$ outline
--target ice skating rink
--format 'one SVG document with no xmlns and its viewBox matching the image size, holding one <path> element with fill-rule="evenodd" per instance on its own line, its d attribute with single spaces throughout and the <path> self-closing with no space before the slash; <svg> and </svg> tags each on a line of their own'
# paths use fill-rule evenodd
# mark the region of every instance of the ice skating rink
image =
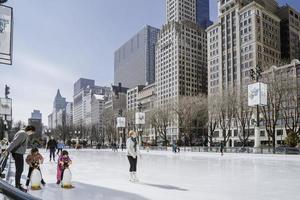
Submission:
<svg viewBox="0 0 300 200">
<path fill-rule="evenodd" d="M 138 174 L 140 179 L 140 183 L 132 183 L 128 181 L 128 168 L 129 166 L 125 152 L 113 152 L 109 150 L 70 150 L 70 155 L 73 161 L 71 169 L 73 176 L 74 189 L 63 189 L 56 185 L 56 163 L 50 163 L 48 157 L 48 152 L 41 150 L 45 158 L 45 162 L 41 169 L 45 180 L 47 184 L 46 187 L 39 191 L 30 191 L 30 193 L 45 200 L 148 200 L 197 200 L 201 199 L 210 200 L 280 200 L 286 199 L 293 200 L 299 198 L 300 194 L 300 156 L 266 155 L 226 154 L 222 158 L 219 154 L 211 153 L 186 153 L 174 154 L 170 152 L 142 152 L 142 157 L 138 164 Z M 27 175 L 27 167 L 23 174 L 23 183 L 25 183 L 25 175 Z"/>
</svg>

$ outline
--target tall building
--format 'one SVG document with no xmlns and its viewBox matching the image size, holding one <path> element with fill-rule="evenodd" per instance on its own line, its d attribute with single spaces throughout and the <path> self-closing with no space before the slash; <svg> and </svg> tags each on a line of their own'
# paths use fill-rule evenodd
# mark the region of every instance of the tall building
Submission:
<svg viewBox="0 0 300 200">
<path fill-rule="evenodd" d="M 38 138 L 42 136 L 43 125 L 42 122 L 42 113 L 38 110 L 33 110 L 33 112 L 31 114 L 31 118 L 28 119 L 28 125 L 30 125 L 34 126 L 36 130 L 34 135 L 33 136 L 33 137 Z"/>
<path fill-rule="evenodd" d="M 155 79 L 155 45 L 157 41 L 157 36 L 159 32 L 159 29 L 147 25 L 117 50 L 114 55 L 114 82 L 117 86 L 120 82 L 125 87 L 131 88 L 137 85 L 142 85 L 154 83 Z"/>
<path fill-rule="evenodd" d="M 31 118 L 34 119 L 41 119 L 42 121 L 42 112 L 41 114 L 40 110 L 33 110 L 33 112 L 31 114 Z"/>
<path fill-rule="evenodd" d="M 156 88 L 155 84 L 145 86 L 142 90 L 138 91 L 137 100 L 138 105 L 140 102 L 142 106 L 142 112 L 146 113 L 145 114 L 145 118 L 146 122 L 144 126 L 143 135 L 143 139 L 144 137 L 146 141 L 153 141 L 155 136 L 155 131 L 153 127 L 152 128 L 151 117 L 152 111 L 153 111 L 155 107 L 156 98 Z"/>
<path fill-rule="evenodd" d="M 54 99 L 53 105 L 53 109 L 52 113 L 48 115 L 48 127 L 51 129 L 55 129 L 57 126 L 62 124 L 63 123 L 62 121 L 61 112 L 65 112 L 66 106 L 67 105 L 66 98 L 62 97 L 62 96 L 59 89 L 58 88 L 57 93 Z"/>
<path fill-rule="evenodd" d="M 91 120 L 92 125 L 96 126 L 98 129 L 99 130 L 103 130 L 104 122 L 103 123 L 104 111 L 104 107 L 105 103 L 107 100 L 107 96 L 94 94 L 93 96 L 92 94 L 92 99 L 91 108 L 92 108 L 91 112 L 91 116 L 92 122 Z"/>
<path fill-rule="evenodd" d="M 59 88 L 56 95 L 56 96 L 54 100 L 53 107 L 56 111 L 59 111 L 61 109 L 65 109 L 66 103 L 66 98 L 62 97 Z"/>
<path fill-rule="evenodd" d="M 130 110 L 137 111 L 138 107 L 138 100 L 137 102 L 138 93 L 146 86 L 140 85 L 133 88 L 129 89 L 128 88 L 127 95 L 127 110 L 130 111 Z"/>
<path fill-rule="evenodd" d="M 167 21 L 190 21 L 196 23 L 202 27 L 203 28 L 205 28 L 212 24 L 209 17 L 209 0 L 167 0 L 167 5 L 166 9 L 167 17 Z"/>
<path fill-rule="evenodd" d="M 300 59 L 300 14 L 299 12 L 288 5 L 285 5 L 279 9 L 278 14 L 281 20 L 280 24 L 281 26 L 281 55 L 282 59 L 289 61 L 290 61 L 294 59 Z"/>
<path fill-rule="evenodd" d="M 254 81 L 251 80 L 250 70 L 255 70 L 258 65 L 264 73 L 269 71 L 272 66 L 280 66 L 281 62 L 282 52 L 281 47 L 282 43 L 281 38 L 281 20 L 278 14 L 279 7 L 276 0 L 218 0 L 218 6 L 219 14 L 216 22 L 211 26 L 207 28 L 208 46 L 208 94 L 209 98 L 214 98 L 214 95 L 229 95 L 229 92 L 234 92 L 238 98 L 237 101 L 243 104 L 247 105 L 246 101 L 240 97 L 247 93 L 247 86 Z M 264 127 L 256 128 L 251 122 L 250 136 L 250 140 L 254 143 L 255 147 L 260 147 L 260 142 L 256 139 L 260 137 L 260 131 L 264 131 Z M 228 142 L 227 146 L 231 145 L 234 146 L 240 134 L 240 128 L 237 123 L 233 123 L 229 134 L 231 138 Z M 210 133 L 217 137 L 218 141 L 222 140 L 220 127 L 217 127 L 215 133 Z"/>
<path fill-rule="evenodd" d="M 192 96 L 207 92 L 207 39 L 205 29 L 200 26 L 197 22 L 196 4 L 196 0 L 167 0 L 167 22 L 163 26 L 159 35 L 156 50 L 156 79 L 157 101 L 157 106 L 163 106 L 170 103 L 176 103 L 181 96 Z M 169 139 L 173 140 L 177 139 L 178 133 L 178 123 L 176 122 L 169 127 L 168 132 Z"/>
<path fill-rule="evenodd" d="M 217 21 L 207 29 L 208 45 L 208 92 L 209 96 L 235 88 L 239 91 L 241 87 L 245 89 L 250 82 L 250 70 L 258 65 L 264 70 L 268 69 L 270 66 L 279 64 L 281 60 L 280 35 L 280 20 L 276 13 L 278 6 L 275 0 L 269 0 L 267 5 L 264 1 L 238 0 L 218 0 L 219 9 L 219 15 Z"/>
<path fill-rule="evenodd" d="M 196 3 L 196 15 L 197 23 L 204 28 L 206 28 L 214 23 L 210 20 L 210 12 L 209 0 L 197 0 Z"/>
<path fill-rule="evenodd" d="M 73 103 L 71 102 L 67 102 L 66 109 L 66 125 L 70 127 L 73 125 Z"/>
<path fill-rule="evenodd" d="M 74 98 L 73 107 L 73 122 L 74 126 L 85 125 L 91 125 L 92 123 L 92 106 L 91 108 L 92 101 L 92 97 L 94 94 L 101 95 L 108 95 L 110 92 L 110 88 L 106 87 L 98 86 L 95 85 L 95 81 L 93 80 L 81 78 L 74 84 L 74 93 L 73 100 Z"/>
</svg>

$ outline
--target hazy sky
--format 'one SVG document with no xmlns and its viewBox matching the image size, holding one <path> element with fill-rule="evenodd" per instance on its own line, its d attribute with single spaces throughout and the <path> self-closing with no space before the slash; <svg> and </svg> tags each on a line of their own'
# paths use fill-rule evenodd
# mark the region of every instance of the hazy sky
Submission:
<svg viewBox="0 0 300 200">
<path fill-rule="evenodd" d="M 43 122 L 47 125 L 47 116 L 51 112 L 54 97 L 59 87 L 62 95 L 72 102 L 73 90 L 73 83 L 80 77 L 95 79 L 98 85 L 111 85 L 113 81 L 113 52 L 146 24 L 159 27 L 165 22 L 165 0 L 8 0 L 8 4 L 14 8 L 14 58 L 12 66 L 0 65 L 0 96 L 4 97 L 4 85 L 8 84 L 11 88 L 11 98 L 13 98 L 13 119 L 27 122 L 33 109 L 40 109 L 43 115 Z M 300 9 L 300 0 L 281 0 L 280 3 L 288 3 Z M 215 0 L 211 0 L 211 15 L 214 20 L 217 13 Z"/>
</svg>

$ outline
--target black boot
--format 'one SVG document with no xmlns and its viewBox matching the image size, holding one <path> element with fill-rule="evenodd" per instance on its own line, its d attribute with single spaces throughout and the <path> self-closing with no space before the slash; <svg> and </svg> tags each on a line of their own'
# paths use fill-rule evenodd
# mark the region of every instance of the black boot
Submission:
<svg viewBox="0 0 300 200">
<path fill-rule="evenodd" d="M 19 185 L 15 187 L 17 188 L 23 192 L 27 193 L 27 189 L 23 188 L 22 185 Z"/>
<path fill-rule="evenodd" d="M 44 187 L 46 184 L 44 180 L 42 178 L 41 183 Z"/>
<path fill-rule="evenodd" d="M 28 178 L 26 181 L 26 185 L 28 188 L 30 181 Z"/>
</svg>

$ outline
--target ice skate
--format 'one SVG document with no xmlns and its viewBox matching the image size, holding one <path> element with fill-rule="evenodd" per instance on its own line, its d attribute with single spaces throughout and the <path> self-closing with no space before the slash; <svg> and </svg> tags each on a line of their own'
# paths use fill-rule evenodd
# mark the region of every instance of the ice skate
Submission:
<svg viewBox="0 0 300 200">
<path fill-rule="evenodd" d="M 135 182 L 134 179 L 134 177 L 133 172 L 130 172 L 129 177 L 129 181 L 131 182 Z"/>
<path fill-rule="evenodd" d="M 135 172 L 133 172 L 133 178 L 134 182 L 139 182 L 139 180 L 137 176 L 137 173 Z"/>
</svg>

